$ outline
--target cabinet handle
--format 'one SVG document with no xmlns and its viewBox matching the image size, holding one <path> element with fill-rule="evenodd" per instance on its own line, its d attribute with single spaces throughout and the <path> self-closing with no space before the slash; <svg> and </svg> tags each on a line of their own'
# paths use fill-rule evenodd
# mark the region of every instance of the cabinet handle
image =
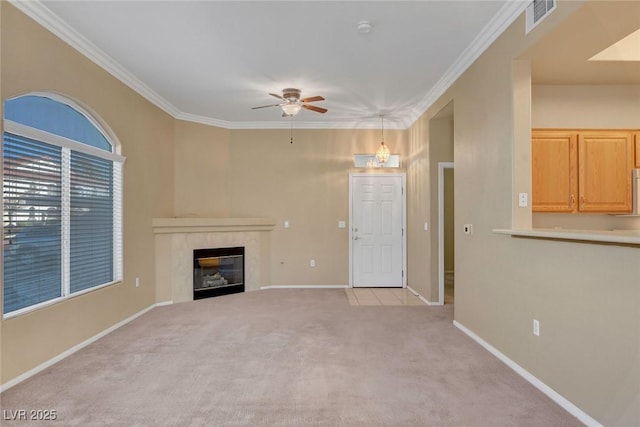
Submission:
<svg viewBox="0 0 640 427">
<path fill-rule="evenodd" d="M 584 204 L 584 196 L 580 196 L 580 206 L 581 208 Z"/>
<path fill-rule="evenodd" d="M 575 195 L 572 194 L 570 197 L 570 207 L 573 208 L 574 208 L 575 204 Z"/>
</svg>

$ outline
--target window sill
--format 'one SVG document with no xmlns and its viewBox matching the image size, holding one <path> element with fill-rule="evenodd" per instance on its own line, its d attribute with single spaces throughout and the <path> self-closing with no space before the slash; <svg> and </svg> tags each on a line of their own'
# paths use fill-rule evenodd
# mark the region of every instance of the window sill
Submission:
<svg viewBox="0 0 640 427">
<path fill-rule="evenodd" d="M 8 320 L 14 318 L 56 305 L 60 303 L 91 292 L 122 283 L 119 279 L 118 281 L 111 282 L 87 289 L 46 301 L 7 313 L 2 315 L 2 320 Z"/>
<path fill-rule="evenodd" d="M 502 229 L 494 229 L 493 233 L 509 235 L 513 237 L 554 240 L 566 241 L 580 243 L 604 244 L 624 246 L 640 247 L 640 230 L 588 230 L 566 229 L 538 229 L 524 230 Z"/>
</svg>

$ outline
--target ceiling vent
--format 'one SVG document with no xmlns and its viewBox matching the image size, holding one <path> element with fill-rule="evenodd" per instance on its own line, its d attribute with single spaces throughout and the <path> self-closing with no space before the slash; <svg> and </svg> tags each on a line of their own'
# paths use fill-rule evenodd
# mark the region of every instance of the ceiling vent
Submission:
<svg viewBox="0 0 640 427">
<path fill-rule="evenodd" d="M 528 33 L 547 17 L 556 7 L 556 0 L 533 0 L 529 5 L 526 10 L 525 16 L 526 22 L 526 33 Z"/>
</svg>

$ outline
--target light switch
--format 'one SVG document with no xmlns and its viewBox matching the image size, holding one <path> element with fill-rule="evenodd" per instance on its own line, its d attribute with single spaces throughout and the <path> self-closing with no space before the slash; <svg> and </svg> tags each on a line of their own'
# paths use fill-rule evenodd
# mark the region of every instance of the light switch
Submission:
<svg viewBox="0 0 640 427">
<path fill-rule="evenodd" d="M 429 230 L 428 223 L 429 222 L 425 222 L 424 225 L 424 231 L 428 231 Z"/>
<path fill-rule="evenodd" d="M 338 228 L 346 228 L 346 222 L 344 221 L 338 221 Z"/>
<path fill-rule="evenodd" d="M 289 228 L 290 226 L 290 224 L 288 220 L 285 220 L 284 223 L 284 228 Z"/>
</svg>

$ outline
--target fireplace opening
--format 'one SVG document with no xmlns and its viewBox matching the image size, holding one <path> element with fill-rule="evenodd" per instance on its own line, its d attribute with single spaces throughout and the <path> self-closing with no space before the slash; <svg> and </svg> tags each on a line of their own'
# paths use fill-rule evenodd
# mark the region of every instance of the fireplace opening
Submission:
<svg viewBox="0 0 640 427">
<path fill-rule="evenodd" d="M 193 251 L 194 266 L 193 283 L 193 296 L 194 300 L 199 299 L 230 294 L 244 292 L 244 247 L 197 249 Z"/>
</svg>

